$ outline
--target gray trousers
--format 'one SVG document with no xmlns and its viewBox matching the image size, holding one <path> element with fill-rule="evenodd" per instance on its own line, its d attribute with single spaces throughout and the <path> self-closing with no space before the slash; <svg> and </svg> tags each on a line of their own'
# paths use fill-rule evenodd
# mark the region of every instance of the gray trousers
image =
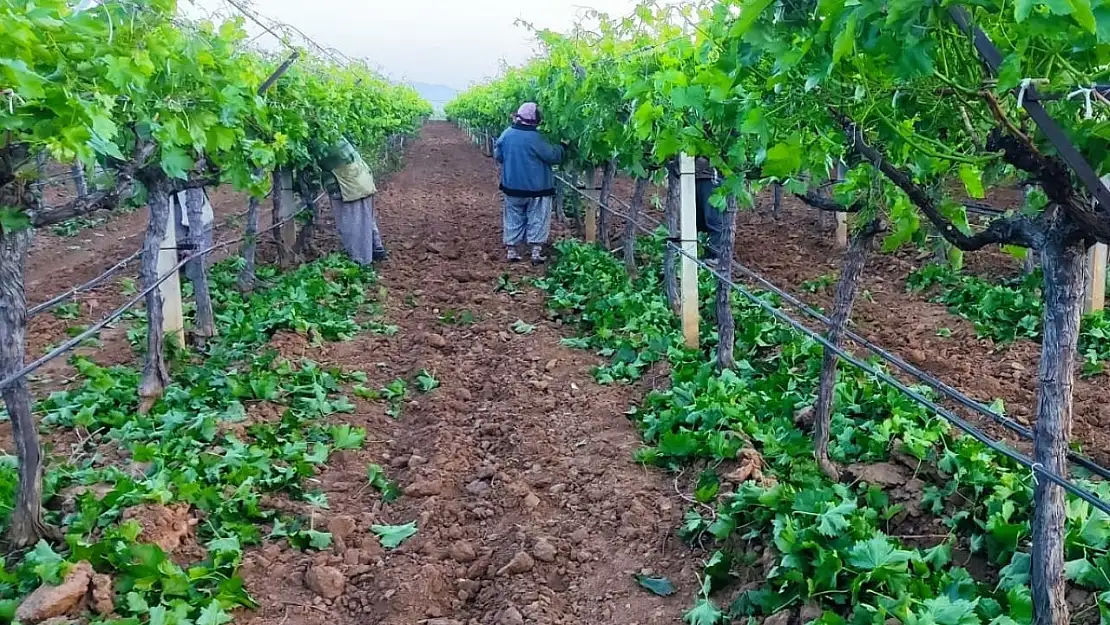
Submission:
<svg viewBox="0 0 1110 625">
<path fill-rule="evenodd" d="M 503 243 L 507 246 L 514 246 L 525 243 L 532 245 L 542 245 L 547 243 L 550 233 L 551 215 L 553 203 L 551 197 L 524 198 L 504 196 L 503 223 Z"/>
<path fill-rule="evenodd" d="M 188 228 L 182 224 L 182 213 L 184 209 L 176 200 L 176 196 L 171 196 L 171 201 L 174 206 L 174 219 L 175 235 L 179 249 L 178 258 L 183 259 L 205 250 L 213 245 L 213 236 L 214 228 L 212 223 L 202 224 L 198 233 L 198 228 L 191 224 Z M 181 272 L 189 282 L 196 283 L 205 272 L 208 256 L 206 255 L 191 260 L 182 267 Z"/>
<path fill-rule="evenodd" d="M 370 265 L 375 256 L 383 256 L 385 251 L 376 219 L 373 196 L 369 196 L 352 202 L 345 202 L 340 198 L 330 197 L 334 217 L 343 247 L 352 260 L 362 265 Z"/>
<path fill-rule="evenodd" d="M 724 226 L 724 213 L 710 204 L 710 198 L 719 185 L 712 180 L 704 179 L 696 181 L 697 231 L 707 234 L 707 248 L 705 256 L 708 259 L 714 259 L 718 257 Z"/>
</svg>

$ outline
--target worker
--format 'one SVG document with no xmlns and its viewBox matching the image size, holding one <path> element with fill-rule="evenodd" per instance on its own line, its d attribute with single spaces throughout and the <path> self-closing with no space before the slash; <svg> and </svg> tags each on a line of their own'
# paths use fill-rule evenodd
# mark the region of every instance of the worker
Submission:
<svg viewBox="0 0 1110 625">
<path fill-rule="evenodd" d="M 192 225 L 189 220 L 187 199 L 190 190 L 181 191 L 173 195 L 171 200 L 173 204 L 175 234 L 177 243 L 179 260 L 192 257 L 182 268 L 181 272 L 189 282 L 196 283 L 204 273 L 207 262 L 207 254 L 197 255 L 207 251 L 213 244 L 214 213 L 206 192 L 202 189 L 192 191 L 198 194 L 201 200 L 200 212 L 201 216 L 200 224 Z"/>
<path fill-rule="evenodd" d="M 536 103 L 528 102 L 520 106 L 513 118 L 513 124 L 501 134 L 494 145 L 494 158 L 501 166 L 500 189 L 504 195 L 503 216 L 503 242 L 507 250 L 507 258 L 510 263 L 522 260 L 517 246 L 527 243 L 531 248 L 531 261 L 534 266 L 544 263 L 543 247 L 548 241 L 553 200 L 555 194 L 553 166 L 562 162 L 566 151 L 566 145 L 553 145 L 537 131 L 543 117 Z"/>
<path fill-rule="evenodd" d="M 695 162 L 695 173 L 697 216 L 697 232 L 706 234 L 707 243 L 704 258 L 707 264 L 713 265 L 718 262 L 723 231 L 723 212 L 714 207 L 709 200 L 720 185 L 720 176 L 707 157 L 696 157 Z"/>
<path fill-rule="evenodd" d="M 369 265 L 374 261 L 385 261 L 389 256 L 383 244 L 377 222 L 374 199 L 377 190 L 372 173 L 360 154 L 348 140 L 342 139 L 331 147 L 321 166 L 333 175 L 324 177 L 338 231 L 343 247 L 352 260 L 364 266 Z"/>
</svg>

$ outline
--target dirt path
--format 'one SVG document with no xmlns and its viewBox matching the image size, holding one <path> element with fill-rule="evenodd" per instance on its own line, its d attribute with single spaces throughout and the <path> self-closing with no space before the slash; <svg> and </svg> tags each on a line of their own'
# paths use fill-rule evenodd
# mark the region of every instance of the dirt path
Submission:
<svg viewBox="0 0 1110 625">
<path fill-rule="evenodd" d="M 395 337 L 364 335 L 349 343 L 316 348 L 292 346 L 287 349 L 321 361 L 369 372 L 375 388 L 399 376 L 410 380 L 424 368 L 443 384 L 428 395 L 416 392 L 395 421 L 381 404 L 360 403 L 357 415 L 343 416 L 370 431 L 365 449 L 337 460 L 320 478 L 331 505 L 325 523 L 339 540 L 336 549 L 311 556 L 274 543 L 249 557 L 244 575 L 263 608 L 238 617 L 242 623 L 378 623 L 383 625 L 538 624 L 620 623 L 642 625 L 679 622 L 697 587 L 697 559 L 672 537 L 685 508 L 667 475 L 632 463 L 639 437 L 623 414 L 634 398 L 635 388 L 599 387 L 588 375 L 596 357 L 560 346 L 561 331 L 545 318 L 542 294 L 522 284 L 517 295 L 494 291 L 501 274 L 510 271 L 514 283 L 540 272 L 528 267 L 509 267 L 501 261 L 499 203 L 493 165 L 452 126 L 432 123 L 406 154 L 405 165 L 378 196 L 383 234 L 393 258 L 380 270 L 387 293 L 386 319 L 401 328 Z M 378 463 L 404 488 L 405 496 L 383 507 L 376 492 L 365 487 L 367 464 Z M 394 552 L 384 552 L 369 529 L 373 524 L 402 524 L 417 520 L 420 532 Z M 676 596 L 660 599 L 637 587 L 631 575 L 646 569 L 669 576 L 680 589 Z M 306 587 L 327 578 L 346 584 L 335 601 L 322 599 Z M 530 334 L 513 333 L 509 327 L 519 319 L 537 328 Z M 473 316 L 474 323 L 444 323 L 440 317 L 463 319 Z"/>
</svg>

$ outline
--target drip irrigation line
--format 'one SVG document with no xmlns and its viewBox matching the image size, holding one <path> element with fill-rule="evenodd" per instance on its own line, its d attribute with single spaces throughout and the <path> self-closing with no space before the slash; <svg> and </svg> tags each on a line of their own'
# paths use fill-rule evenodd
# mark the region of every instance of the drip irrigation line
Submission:
<svg viewBox="0 0 1110 625">
<path fill-rule="evenodd" d="M 119 271 L 141 256 L 142 250 L 140 249 L 120 261 L 103 273 L 87 282 L 73 288 L 27 310 L 27 317 L 31 318 L 43 312 L 50 310 L 83 292 L 91 290 L 104 282 Z"/>
<path fill-rule="evenodd" d="M 18 381 L 47 363 L 70 351 L 114 321 L 120 318 L 126 311 L 135 306 L 188 263 L 215 251 L 245 240 L 248 236 L 244 235 L 234 239 L 214 244 L 206 249 L 192 254 L 183 259 L 148 287 L 144 289 L 111 313 L 78 335 L 65 342 L 41 357 L 0 381 L 0 391 L 7 389 Z M 306 207 L 254 234 L 255 237 L 284 225 L 308 209 Z"/>
<path fill-rule="evenodd" d="M 932 375 L 910 364 L 898 356 L 875 344 L 846 327 L 843 335 L 894 367 L 924 383 L 964 407 L 986 417 L 1026 439 L 1032 440 L 1035 436 L 1031 429 L 975 400 Z M 831 328 L 832 323 L 826 316 L 737 261 L 733 260 L 731 265 L 751 280 L 780 297 L 795 308 Z M 1110 479 L 1110 470 L 1081 454 L 1068 450 L 1067 457 L 1071 462 L 1105 479 Z M 629 216 L 606 206 L 607 210 L 631 222 L 644 233 L 651 234 L 653 230 L 634 220 Z M 579 190 L 561 177 L 555 176 L 559 181 L 572 187 L 583 196 L 600 205 L 598 200 Z M 962 423 L 967 423 L 948 411 L 936 412 L 947 419 L 949 414 Z M 707 268 L 716 276 L 720 277 L 716 270 L 699 261 L 700 266 Z M 904 392 L 909 388 L 899 382 L 895 387 Z M 677 249 L 682 248 L 668 239 L 667 244 Z M 812 336 L 820 336 L 807 328 L 806 333 Z M 848 361 L 854 364 L 862 362 L 853 357 Z M 833 350 L 841 355 L 848 353 L 838 348 Z M 926 407 L 932 409 L 936 404 L 930 401 Z M 829 345 L 823 337 L 820 342 L 825 345 Z M 662 224 L 655 220 L 656 228 Z M 950 420 L 956 427 L 964 428 Z M 915 393 L 909 396 L 916 400 Z M 869 366 L 865 371 L 873 372 Z M 891 380 L 895 378 L 882 374 Z"/>
</svg>

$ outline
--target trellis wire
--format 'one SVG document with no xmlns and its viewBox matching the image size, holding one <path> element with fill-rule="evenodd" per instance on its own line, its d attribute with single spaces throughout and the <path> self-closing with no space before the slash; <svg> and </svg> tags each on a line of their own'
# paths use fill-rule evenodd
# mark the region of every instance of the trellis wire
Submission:
<svg viewBox="0 0 1110 625">
<path fill-rule="evenodd" d="M 244 235 L 234 239 L 214 244 L 204 250 L 190 254 L 161 276 L 151 285 L 144 289 L 111 313 L 76 336 L 65 342 L 41 357 L 0 381 L 0 391 L 6 389 L 47 363 L 69 352 L 119 318 L 128 310 L 140 303 L 146 296 L 176 273 L 189 262 L 218 250 L 243 241 L 248 237 Z M 255 237 L 270 231 L 287 223 L 306 211 L 307 207 L 255 233 Z M 325 195 L 322 193 L 317 197 L 317 201 Z"/>
<path fill-rule="evenodd" d="M 993 410 L 988 406 L 968 396 L 932 375 L 908 363 L 900 357 L 847 328 L 843 331 L 845 336 L 876 356 L 963 406 L 988 418 L 1027 439 L 1032 440 L 1034 432 L 1026 426 Z M 793 307 L 829 327 L 832 322 L 823 314 L 734 259 L 731 266 L 767 290 L 777 295 Z M 1106 479 L 1110 479 L 1110 469 L 1105 468 L 1086 457 L 1075 452 L 1069 452 L 1069 458 L 1078 465 Z M 655 228 L 663 224 L 649 215 L 641 215 L 653 222 Z M 575 188 L 575 190 L 596 204 L 597 200 Z M 573 187 L 564 178 L 557 176 L 558 181 Z M 609 210 L 622 217 L 626 216 L 609 208 Z M 617 198 L 610 199 L 623 204 L 623 201 Z M 643 225 L 636 223 L 637 227 L 644 229 Z"/>
<path fill-rule="evenodd" d="M 141 249 L 123 259 L 103 273 L 83 284 L 66 291 L 29 309 L 27 315 L 30 318 L 52 309 L 82 293 L 96 288 L 110 277 L 141 256 Z M 248 211 L 241 211 L 226 218 L 225 223 L 244 216 Z M 317 202 L 324 195 L 322 194 L 317 198 Z M 266 195 L 270 195 L 271 189 Z"/>
<path fill-rule="evenodd" d="M 1036 463 L 1026 456 L 980 430 L 962 418 L 924 396 L 887 373 L 874 367 L 842 348 L 831 343 L 824 337 L 729 279 L 725 279 L 716 269 L 689 254 L 673 241 L 666 241 L 668 245 L 687 257 L 783 323 L 831 350 L 850 364 L 886 383 L 994 451 L 1004 455 L 1032 471 L 1034 477 L 1039 475 L 1060 486 L 1070 493 L 1086 501 L 1104 513 L 1110 515 L 1110 505 L 1094 494 Z M 905 372 L 932 386 L 937 383 L 937 390 L 973 410 L 980 412 L 1004 425 L 1006 420 L 1021 433 L 1033 436 L 1028 429 L 989 409 L 922 371 L 849 331 L 846 335 Z M 1110 471 L 1084 457 L 1069 452 L 1068 457 L 1078 464 L 1104 477 L 1110 476 Z M 606 205 L 608 211 L 633 223 L 638 230 L 650 234 L 655 231 L 625 214 Z M 776 287 L 771 289 L 801 308 L 810 308 Z M 750 275 L 758 275 L 734 261 L 733 266 Z M 810 309 L 811 313 L 828 326 L 827 318 Z M 571 185 L 579 193 L 600 206 L 600 202 Z M 771 285 L 763 279 L 759 282 Z M 566 183 L 560 176 L 559 181 Z"/>
</svg>

